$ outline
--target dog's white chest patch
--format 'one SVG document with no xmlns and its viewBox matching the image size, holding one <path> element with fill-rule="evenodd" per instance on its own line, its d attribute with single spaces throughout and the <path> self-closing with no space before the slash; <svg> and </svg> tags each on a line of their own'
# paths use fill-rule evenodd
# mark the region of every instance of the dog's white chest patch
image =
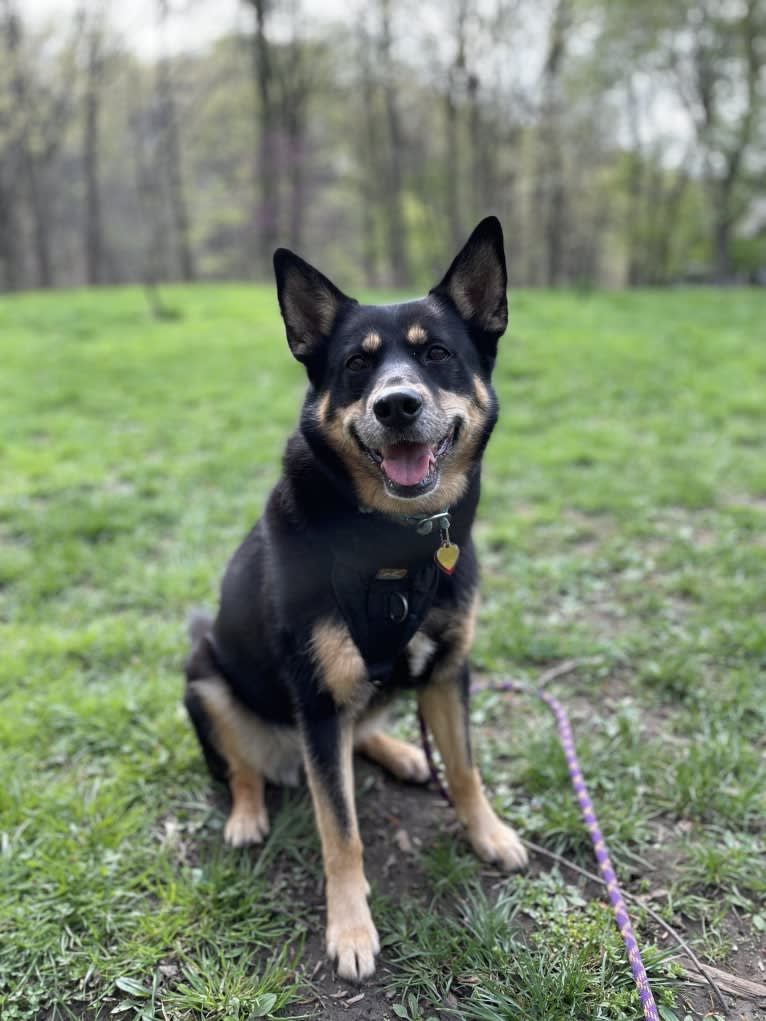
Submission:
<svg viewBox="0 0 766 1021">
<path fill-rule="evenodd" d="M 436 643 L 421 631 L 416 633 L 407 646 L 407 654 L 410 670 L 413 678 L 417 678 L 421 676 L 436 649 Z"/>
</svg>

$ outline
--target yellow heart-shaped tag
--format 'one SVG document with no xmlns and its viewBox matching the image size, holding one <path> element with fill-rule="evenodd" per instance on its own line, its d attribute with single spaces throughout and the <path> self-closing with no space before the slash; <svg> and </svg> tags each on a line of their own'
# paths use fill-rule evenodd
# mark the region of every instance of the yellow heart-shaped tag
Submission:
<svg viewBox="0 0 766 1021">
<path fill-rule="evenodd" d="M 449 544 L 440 546 L 435 553 L 435 558 L 439 567 L 447 574 L 451 576 L 454 571 L 460 555 L 460 548 L 456 544 L 450 543 Z"/>
</svg>

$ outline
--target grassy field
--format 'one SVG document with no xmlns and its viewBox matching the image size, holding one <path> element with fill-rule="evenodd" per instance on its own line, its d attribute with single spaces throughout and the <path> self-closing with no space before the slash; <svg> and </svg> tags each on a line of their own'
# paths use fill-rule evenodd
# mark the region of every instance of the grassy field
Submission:
<svg viewBox="0 0 766 1021">
<path fill-rule="evenodd" d="M 528 876 L 508 880 L 472 859 L 433 791 L 407 789 L 362 766 L 357 785 L 376 916 L 384 945 L 377 980 L 360 992 L 337 982 L 322 961 L 321 866 L 306 795 L 272 794 L 273 833 L 263 851 L 233 851 L 222 846 L 225 799 L 213 789 L 180 703 L 187 611 L 214 602 L 223 564 L 264 504 L 303 391 L 302 371 L 287 352 L 272 290 L 232 286 L 167 290 L 177 319 L 152 322 L 138 290 L 29 295 L 0 300 L 0 1018 L 13 1019 L 74 1017 L 247 1019 L 252 1017 L 559 1019 L 634 1019 L 641 1016 L 621 944 L 600 889 L 535 856 Z M 474 664 L 482 675 L 533 679 L 550 665 L 575 657 L 579 667 L 552 686 L 571 712 L 582 764 L 624 884 L 692 941 L 700 958 L 733 975 L 764 983 L 766 760 L 766 294 L 701 291 L 597 295 L 512 294 L 511 321 L 496 376 L 504 412 L 489 449 L 478 537 L 484 561 L 483 608 Z M 590 869 L 590 854 L 548 711 L 537 703 L 485 694 L 474 703 L 478 755 L 499 809 L 530 839 Z M 763 998 L 731 998 L 727 1015 L 670 960 L 673 943 L 640 907 L 635 916 L 666 1021 L 707 1017 L 764 1018 Z M 405 701 L 398 727 L 413 734 L 412 705 Z"/>
</svg>

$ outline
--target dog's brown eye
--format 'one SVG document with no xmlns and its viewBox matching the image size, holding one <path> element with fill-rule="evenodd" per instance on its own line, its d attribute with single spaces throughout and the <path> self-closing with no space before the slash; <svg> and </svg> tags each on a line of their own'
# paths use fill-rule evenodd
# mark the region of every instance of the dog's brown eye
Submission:
<svg viewBox="0 0 766 1021">
<path fill-rule="evenodd" d="M 444 347 L 440 345 L 432 345 L 428 350 L 426 354 L 427 361 L 441 362 L 447 360 L 452 354 Z"/>
<path fill-rule="evenodd" d="M 349 358 L 346 363 L 346 368 L 353 372 L 360 372 L 367 368 L 369 362 L 363 356 L 356 354 Z"/>
</svg>

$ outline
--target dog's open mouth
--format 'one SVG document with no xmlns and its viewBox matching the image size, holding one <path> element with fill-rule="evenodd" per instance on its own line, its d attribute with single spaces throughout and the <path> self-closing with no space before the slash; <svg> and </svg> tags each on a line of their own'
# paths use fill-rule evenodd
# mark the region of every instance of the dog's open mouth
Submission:
<svg viewBox="0 0 766 1021">
<path fill-rule="evenodd" d="M 364 451 L 379 468 L 387 488 L 394 495 L 411 498 L 422 495 L 434 488 L 439 479 L 439 463 L 453 446 L 457 438 L 459 425 L 455 423 L 437 444 L 433 445 L 421 442 L 403 441 L 385 445 L 378 449 L 371 449 L 360 443 Z"/>
</svg>

